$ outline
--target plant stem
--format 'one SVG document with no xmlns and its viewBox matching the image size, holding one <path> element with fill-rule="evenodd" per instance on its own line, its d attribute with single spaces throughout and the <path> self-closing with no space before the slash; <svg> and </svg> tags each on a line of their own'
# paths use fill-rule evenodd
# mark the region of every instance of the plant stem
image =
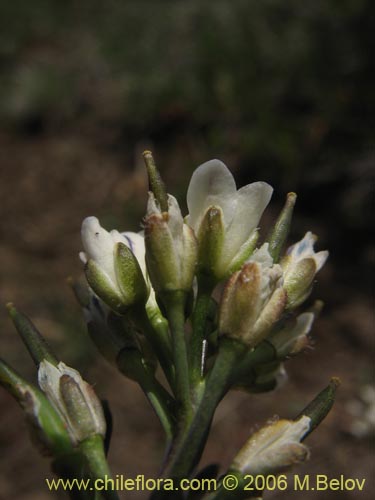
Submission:
<svg viewBox="0 0 375 500">
<path fill-rule="evenodd" d="M 197 299 L 192 318 L 193 331 L 190 344 L 190 377 L 192 388 L 194 389 L 199 385 L 202 380 L 203 370 L 203 343 L 205 339 L 207 314 L 210 305 L 211 295 L 211 290 L 203 290 L 199 289 Z"/>
<path fill-rule="evenodd" d="M 169 323 L 171 331 L 173 362 L 175 370 L 175 386 L 174 390 L 176 399 L 179 405 L 180 417 L 180 422 L 182 426 L 186 425 L 190 418 L 192 410 L 189 377 L 189 371 L 185 330 L 185 315 L 184 313 L 186 296 L 184 292 L 176 291 L 170 293 L 165 303 Z"/>
<path fill-rule="evenodd" d="M 246 357 L 247 361 L 249 367 L 266 362 L 274 355 L 273 350 L 267 345 L 262 345 L 250 353 L 247 352 L 247 346 L 241 343 L 229 339 L 223 338 L 221 341 L 218 355 L 214 365 L 208 376 L 203 397 L 195 414 L 188 430 L 183 434 L 175 445 L 173 454 L 170 459 L 165 472 L 165 477 L 179 478 L 188 477 L 199 460 L 209 433 L 210 426 L 217 406 L 230 387 L 233 379 L 233 373 L 240 362 Z"/>
<path fill-rule="evenodd" d="M 170 341 L 168 334 L 168 330 L 162 322 L 155 319 L 149 320 L 144 309 L 142 311 L 138 311 L 133 315 L 133 319 L 139 326 L 150 344 L 158 359 L 169 384 L 173 391 L 175 386 L 174 378 L 175 378 L 173 366 L 171 362 L 172 356 Z"/>
<path fill-rule="evenodd" d="M 145 367 L 141 360 L 137 363 L 136 376 L 129 375 L 129 364 L 132 362 L 126 356 L 122 357 L 121 352 L 117 359 L 117 365 L 119 369 L 124 375 L 129 377 L 138 382 L 158 417 L 166 434 L 168 445 L 170 444 L 174 434 L 175 421 L 174 417 L 175 409 L 175 402 L 169 393 L 158 381 L 152 372 Z"/>
<path fill-rule="evenodd" d="M 100 493 L 105 500 L 119 500 L 117 493 L 114 489 L 109 488 L 107 483 L 111 481 L 111 474 L 105 455 L 102 436 L 98 435 L 94 435 L 81 442 L 78 447 L 86 459 L 89 472 L 89 474 L 94 481 L 97 481 L 96 486 L 101 487 Z"/>
</svg>

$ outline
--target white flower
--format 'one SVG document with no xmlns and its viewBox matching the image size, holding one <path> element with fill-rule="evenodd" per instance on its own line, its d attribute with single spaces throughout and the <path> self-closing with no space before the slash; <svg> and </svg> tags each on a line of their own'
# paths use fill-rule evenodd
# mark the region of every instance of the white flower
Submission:
<svg viewBox="0 0 375 500">
<path fill-rule="evenodd" d="M 115 266 L 115 247 L 116 243 L 123 243 L 134 252 L 139 249 L 140 245 L 139 239 L 144 239 L 135 233 L 128 233 L 120 234 L 117 230 L 107 231 L 101 226 L 99 220 L 95 217 L 91 216 L 84 219 L 81 230 L 82 243 L 85 251 L 79 254 L 81 261 L 86 264 L 89 259 L 94 260 L 111 281 L 114 287 L 118 288 Z M 145 264 L 143 264 L 143 269 L 145 268 Z"/>
<path fill-rule="evenodd" d="M 313 247 L 317 239 L 315 235 L 313 235 L 310 231 L 305 234 L 302 240 L 291 246 L 287 251 L 287 259 L 285 262 L 284 268 L 285 268 L 284 272 L 286 276 L 292 271 L 293 266 L 302 260 L 308 258 L 310 258 L 314 260 L 317 272 L 322 268 L 328 258 L 329 252 L 325 251 L 315 252 Z"/>
<path fill-rule="evenodd" d="M 329 255 L 328 251 L 321 251 L 316 253 L 313 248 L 316 238 L 311 232 L 306 232 L 304 238 L 288 249 L 286 256 L 282 259 L 281 264 L 284 276 L 284 286 L 288 295 L 288 308 L 294 308 L 301 304 L 307 298 L 311 291 L 315 275 L 322 267 L 326 261 Z"/>
<path fill-rule="evenodd" d="M 61 362 L 56 366 L 43 359 L 39 366 L 38 375 L 39 385 L 65 423 L 70 436 L 74 443 L 78 443 L 92 435 L 99 434 L 104 437 L 106 430 L 106 424 L 102 406 L 93 389 L 88 383 L 83 380 L 79 372 Z"/>
<path fill-rule="evenodd" d="M 138 301 L 145 301 L 149 294 L 149 287 L 147 287 L 146 270 L 144 258 L 144 244 L 142 236 L 135 233 L 128 233 L 120 234 L 116 229 L 109 232 L 102 228 L 96 217 L 88 217 L 83 221 L 81 233 L 83 246 L 85 251 L 80 253 L 80 258 L 85 264 L 86 276 L 91 287 L 102 300 L 114 310 L 121 313 L 132 304 Z"/>
<path fill-rule="evenodd" d="M 237 190 L 233 176 L 226 166 L 220 160 L 211 160 L 198 167 L 192 175 L 187 194 L 187 202 L 189 213 L 187 221 L 194 230 L 201 246 L 205 234 L 202 234 L 201 228 L 206 224 L 204 220 L 211 208 L 221 216 L 223 227 L 223 236 L 219 253 L 213 272 L 220 278 L 227 276 L 229 271 L 235 266 L 239 267 L 252 251 L 258 224 L 263 212 L 270 200 L 273 190 L 266 182 L 256 182 L 245 186 Z"/>
<path fill-rule="evenodd" d="M 248 474 L 255 475 L 260 474 L 265 475 L 271 473 L 276 473 L 286 469 L 296 463 L 301 462 L 308 458 L 309 454 L 308 448 L 300 443 L 303 438 L 310 429 L 311 420 L 308 416 L 303 416 L 297 421 L 283 420 L 279 420 L 265 426 L 255 433 L 250 438 L 234 459 L 231 468 L 239 471 L 243 474 Z"/>
</svg>

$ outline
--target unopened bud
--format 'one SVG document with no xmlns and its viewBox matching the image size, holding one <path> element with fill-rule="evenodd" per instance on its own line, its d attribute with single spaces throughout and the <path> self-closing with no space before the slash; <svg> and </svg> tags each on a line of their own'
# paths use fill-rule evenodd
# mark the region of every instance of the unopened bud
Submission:
<svg viewBox="0 0 375 500">
<path fill-rule="evenodd" d="M 234 273 L 228 282 L 224 290 L 220 306 L 219 321 L 219 334 L 238 339 L 253 347 L 266 337 L 274 324 L 278 321 L 285 308 L 286 298 L 285 290 L 280 285 L 281 269 L 279 265 L 271 266 L 269 261 L 270 257 L 265 248 L 257 253 L 259 261 L 251 260 L 243 266 L 241 270 Z"/>
<path fill-rule="evenodd" d="M 39 385 L 53 405 L 63 420 L 66 424 L 67 428 L 73 442 L 78 443 L 93 435 L 99 434 L 104 437 L 106 429 L 106 424 L 102 406 L 93 389 L 89 384 L 84 381 L 78 371 L 71 368 L 60 362 L 56 368 L 47 361 L 43 361 L 40 365 L 38 373 Z"/>
<path fill-rule="evenodd" d="M 145 231 L 146 257 L 148 271 L 155 291 L 160 294 L 177 290 L 187 292 L 191 290 L 197 262 L 197 243 L 192 229 L 184 222 L 176 199 L 169 195 L 168 199 L 170 211 L 161 213 L 155 202 L 154 195 L 149 193 L 148 213 L 144 221 Z"/>
<path fill-rule="evenodd" d="M 310 428 L 311 420 L 308 416 L 302 416 L 298 421 L 284 420 L 279 420 L 271 423 L 263 427 L 250 437 L 250 438 L 234 459 L 231 469 L 241 472 L 242 474 L 263 475 L 277 473 L 287 469 L 293 465 L 305 461 L 309 456 L 309 449 L 301 443 L 301 441 Z"/>
<path fill-rule="evenodd" d="M 288 308 L 292 309 L 304 302 L 309 295 L 311 291 L 315 275 L 322 267 L 328 257 L 328 251 L 315 252 L 313 248 L 316 238 L 311 232 L 307 232 L 303 239 L 288 249 L 287 254 L 281 261 L 281 265 L 283 269 L 284 279 L 284 287 L 288 295 Z"/>
</svg>

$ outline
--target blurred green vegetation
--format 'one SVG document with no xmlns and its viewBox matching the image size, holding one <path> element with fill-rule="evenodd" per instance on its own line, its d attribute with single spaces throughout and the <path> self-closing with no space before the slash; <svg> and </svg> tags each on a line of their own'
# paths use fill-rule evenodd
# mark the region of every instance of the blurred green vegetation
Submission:
<svg viewBox="0 0 375 500">
<path fill-rule="evenodd" d="M 139 141 L 150 142 L 163 161 L 177 147 L 182 169 L 192 169 L 196 158 L 207 159 L 216 155 L 232 160 L 239 184 L 258 178 L 271 182 L 281 194 L 289 189 L 301 192 L 301 210 L 341 221 L 341 227 L 332 233 L 336 240 L 351 231 L 353 237 L 363 239 L 369 228 L 371 172 L 374 161 L 374 108 L 372 43 L 374 30 L 374 3 L 369 0 L 317 0 L 310 2 L 273 0 L 199 1 L 42 0 L 0 0 L 0 125 L 19 136 L 58 135 L 67 130 L 88 136 L 108 150 L 133 152 Z"/>
<path fill-rule="evenodd" d="M 370 74 L 371 11 L 372 2 L 364 0 L 318 0 L 311 2 L 270 0 L 208 1 L 165 1 L 33 0 L 0 2 L 0 52 L 2 75 L 0 87 L 3 98 L 0 110 L 2 123 L 18 126 L 40 126 L 60 127 L 88 115 L 97 116 L 103 125 L 120 124 L 129 142 L 143 135 L 161 142 L 187 130 L 206 144 L 208 150 L 241 151 L 244 158 L 251 160 L 253 171 L 266 170 L 269 177 L 297 176 L 301 165 L 311 166 L 332 156 L 337 160 L 351 154 L 357 155 L 371 144 L 374 96 Z"/>
</svg>

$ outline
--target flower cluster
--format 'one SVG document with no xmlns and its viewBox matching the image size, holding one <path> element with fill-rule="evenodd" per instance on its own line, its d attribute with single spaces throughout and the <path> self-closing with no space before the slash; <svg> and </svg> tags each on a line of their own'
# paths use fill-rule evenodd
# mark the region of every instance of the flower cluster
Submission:
<svg viewBox="0 0 375 500">
<path fill-rule="evenodd" d="M 255 182 L 237 190 L 233 176 L 225 165 L 219 160 L 211 160 L 198 167 L 193 174 L 187 193 L 188 215 L 183 219 L 177 200 L 171 195 L 167 195 L 167 210 L 163 211 L 153 192 L 149 193 L 147 212 L 144 222 L 144 231 L 138 233 L 106 231 L 95 217 L 89 217 L 83 221 L 81 234 L 84 250 L 80 255 L 84 263 L 88 282 L 95 293 L 113 310 L 120 313 L 147 301 L 150 312 L 158 309 L 154 294 L 160 298 L 169 292 L 179 291 L 192 292 L 196 277 L 198 285 L 210 284 L 212 289 L 219 283 L 224 283 L 218 316 L 218 330 L 221 335 L 237 339 L 253 348 L 271 334 L 274 326 L 279 324 L 286 312 L 295 309 L 307 299 L 311 291 L 315 275 L 323 266 L 328 256 L 328 251 L 315 252 L 313 246 L 316 238 L 309 232 L 298 242 L 289 248 L 281 260 L 273 255 L 271 250 L 281 241 L 285 240 L 289 224 L 284 224 L 275 236 L 257 248 L 259 233 L 259 222 L 272 194 L 272 189 L 266 182 Z M 289 198 L 280 219 L 290 218 L 293 207 Z M 280 221 L 276 221 L 275 227 L 280 226 Z M 124 258 L 125 247 L 129 250 Z"/>
<path fill-rule="evenodd" d="M 310 295 L 316 275 L 328 257 L 328 251 L 314 252 L 316 237 L 309 232 L 299 241 L 285 250 L 296 198 L 295 193 L 288 193 L 284 207 L 266 236 L 259 228 L 262 215 L 271 198 L 272 189 L 266 182 L 255 182 L 237 190 L 233 175 L 220 160 L 211 160 L 198 167 L 193 174 L 187 192 L 188 215 L 183 216 L 177 200 L 167 192 L 150 152 L 144 152 L 150 187 L 142 231 L 138 233 L 104 229 L 96 217 L 90 216 L 83 221 L 81 231 L 83 250 L 80 254 L 86 280 L 72 281 L 74 292 L 83 309 L 89 335 L 101 354 L 125 376 L 139 384 L 158 417 L 166 435 L 166 456 L 162 473 L 164 477 L 181 478 L 191 476 L 199 462 L 217 406 L 231 388 L 240 388 L 254 394 L 275 389 L 285 377 L 284 362 L 305 349 L 309 343 L 308 335 L 322 303 L 316 302 L 304 310 L 302 306 Z M 38 367 L 39 388 L 23 380 L 12 368 L 0 360 L 0 382 L 20 403 L 39 443 L 53 458 L 53 469 L 59 476 L 103 478 L 110 474 L 104 451 L 110 441 L 104 408 L 90 385 L 83 380 L 79 372 L 58 360 L 29 319 L 10 305 L 11 318 Z M 229 470 L 240 478 L 245 474 L 275 474 L 309 457 L 309 450 L 302 442 L 319 424 L 331 408 L 338 383 L 335 378 L 294 420 L 281 419 L 268 424 L 251 436 L 233 460 Z M 208 500 L 227 498 L 225 490 L 220 486 Z M 231 493 L 233 498 L 244 498 L 239 478 L 239 488 Z M 159 492 L 152 500 L 169 499 L 168 492 Z M 116 492 L 103 493 L 105 499 L 117 500 Z"/>
</svg>

